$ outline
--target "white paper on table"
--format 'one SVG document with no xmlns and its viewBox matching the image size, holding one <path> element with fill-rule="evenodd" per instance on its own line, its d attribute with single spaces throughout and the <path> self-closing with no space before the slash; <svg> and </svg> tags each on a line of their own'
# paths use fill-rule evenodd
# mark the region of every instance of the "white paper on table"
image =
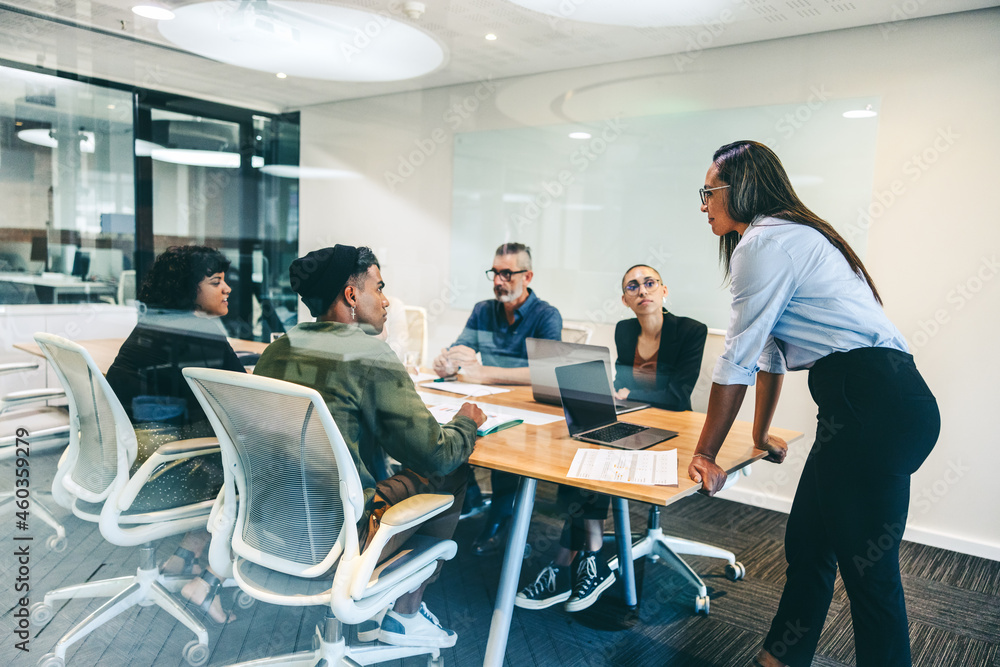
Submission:
<svg viewBox="0 0 1000 667">
<path fill-rule="evenodd" d="M 477 397 L 509 392 L 509 389 L 488 386 L 457 381 L 437 382 L 423 382 L 419 386 L 446 392 Z"/>
<path fill-rule="evenodd" d="M 410 374 L 410 378 L 414 382 L 415 386 L 428 381 L 432 381 L 438 377 L 438 376 L 434 374 L 419 372 L 415 374 Z"/>
<path fill-rule="evenodd" d="M 604 481 L 666 486 L 677 485 L 677 450 L 653 451 L 636 451 L 597 449 L 578 449 L 566 477 Z"/>
<path fill-rule="evenodd" d="M 484 403 L 479 403 L 471 401 L 489 415 L 494 415 L 508 419 L 521 419 L 525 424 L 536 425 L 544 425 L 564 420 L 564 416 L 553 415 L 521 409 Z M 446 406 L 457 409 L 466 401 L 456 398 L 431 392 L 417 391 L 426 406 L 430 407 L 441 406 Z"/>
</svg>

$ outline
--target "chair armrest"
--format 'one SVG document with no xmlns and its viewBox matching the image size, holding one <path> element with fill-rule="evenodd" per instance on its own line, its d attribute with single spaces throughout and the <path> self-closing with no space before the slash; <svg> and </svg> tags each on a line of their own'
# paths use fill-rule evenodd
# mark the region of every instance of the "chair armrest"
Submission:
<svg viewBox="0 0 1000 667">
<path fill-rule="evenodd" d="M 41 388 L 11 392 L 3 396 L 0 400 L 0 410 L 4 410 L 13 407 L 65 397 L 65 391 L 61 388 Z"/>
<path fill-rule="evenodd" d="M 235 527 L 234 507 L 227 506 L 226 487 L 222 486 L 213 506 L 207 525 L 207 531 L 211 534 L 208 557 L 209 567 L 222 578 L 232 578 L 233 560 L 231 549 L 231 543 Z"/>
<path fill-rule="evenodd" d="M 15 362 L 0 364 L 0 374 L 3 374 L 13 372 L 17 372 L 37 369 L 39 366 L 38 362 L 30 361 L 23 361 L 21 362 Z"/>
<path fill-rule="evenodd" d="M 382 559 L 382 552 L 389 539 L 395 535 L 419 525 L 448 509 L 454 502 L 454 497 L 447 494 L 421 494 L 411 497 L 389 508 L 382 516 L 379 527 L 371 543 L 359 557 L 349 594 L 354 599 L 360 599 L 364 594 L 375 568 Z"/>
<path fill-rule="evenodd" d="M 129 509 L 144 485 L 159 466 L 174 460 L 214 454 L 221 451 L 217 439 L 207 437 L 176 441 L 165 444 L 152 454 L 130 478 L 119 495 L 117 502 L 118 510 L 123 512 Z"/>
</svg>

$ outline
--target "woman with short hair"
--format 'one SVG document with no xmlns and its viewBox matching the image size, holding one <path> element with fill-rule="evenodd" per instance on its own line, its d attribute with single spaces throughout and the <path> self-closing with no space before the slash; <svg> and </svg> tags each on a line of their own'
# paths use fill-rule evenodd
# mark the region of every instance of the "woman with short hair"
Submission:
<svg viewBox="0 0 1000 667">
<path fill-rule="evenodd" d="M 731 282 L 732 310 L 724 351 L 716 364 L 706 420 L 688 474 L 711 495 L 722 488 L 727 475 L 714 461 L 740 407 L 748 385 L 757 383 L 753 437 L 756 448 L 769 452 L 766 460 L 781 463 L 788 445 L 768 432 L 786 370 L 809 369 L 809 389 L 819 408 L 816 439 L 804 467 L 785 529 L 786 585 L 757 663 L 766 667 L 810 665 L 832 597 L 838 564 L 851 605 L 858 667 L 910 667 L 910 651 L 907 619 L 898 563 L 898 549 L 907 516 L 910 478 L 929 454 L 941 429 L 937 403 L 915 366 L 902 335 L 885 315 L 878 291 L 858 256 L 832 226 L 807 208 L 797 196 L 778 157 L 767 147 L 754 141 L 738 141 L 717 150 L 699 195 L 713 233 L 720 237 L 720 259 Z M 888 545 L 876 560 L 866 558 L 871 544 Z"/>
</svg>

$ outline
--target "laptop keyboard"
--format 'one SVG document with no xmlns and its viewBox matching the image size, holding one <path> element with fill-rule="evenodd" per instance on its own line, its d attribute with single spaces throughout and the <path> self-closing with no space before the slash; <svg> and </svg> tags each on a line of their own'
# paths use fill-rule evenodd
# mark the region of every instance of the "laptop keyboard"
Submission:
<svg viewBox="0 0 1000 667">
<path fill-rule="evenodd" d="M 637 433 L 647 430 L 647 427 L 638 426 L 633 424 L 622 422 L 618 422 L 592 431 L 585 434 L 586 438 L 608 443 L 614 442 Z"/>
</svg>

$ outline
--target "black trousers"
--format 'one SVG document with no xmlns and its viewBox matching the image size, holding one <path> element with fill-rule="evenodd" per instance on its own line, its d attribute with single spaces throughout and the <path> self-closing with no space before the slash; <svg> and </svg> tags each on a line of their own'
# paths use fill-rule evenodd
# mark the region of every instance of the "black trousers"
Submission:
<svg viewBox="0 0 1000 667">
<path fill-rule="evenodd" d="M 865 348 L 823 357 L 809 372 L 809 389 L 819 407 L 817 435 L 800 479 L 786 527 L 785 548 L 788 565 L 786 585 L 764 646 L 774 656 L 791 667 L 806 667 L 811 664 L 832 597 L 838 564 L 850 602 L 858 667 L 911 667 L 907 617 L 897 555 L 908 512 L 910 478 L 929 454 L 941 430 L 937 403 L 908 354 L 882 348 Z"/>
</svg>

